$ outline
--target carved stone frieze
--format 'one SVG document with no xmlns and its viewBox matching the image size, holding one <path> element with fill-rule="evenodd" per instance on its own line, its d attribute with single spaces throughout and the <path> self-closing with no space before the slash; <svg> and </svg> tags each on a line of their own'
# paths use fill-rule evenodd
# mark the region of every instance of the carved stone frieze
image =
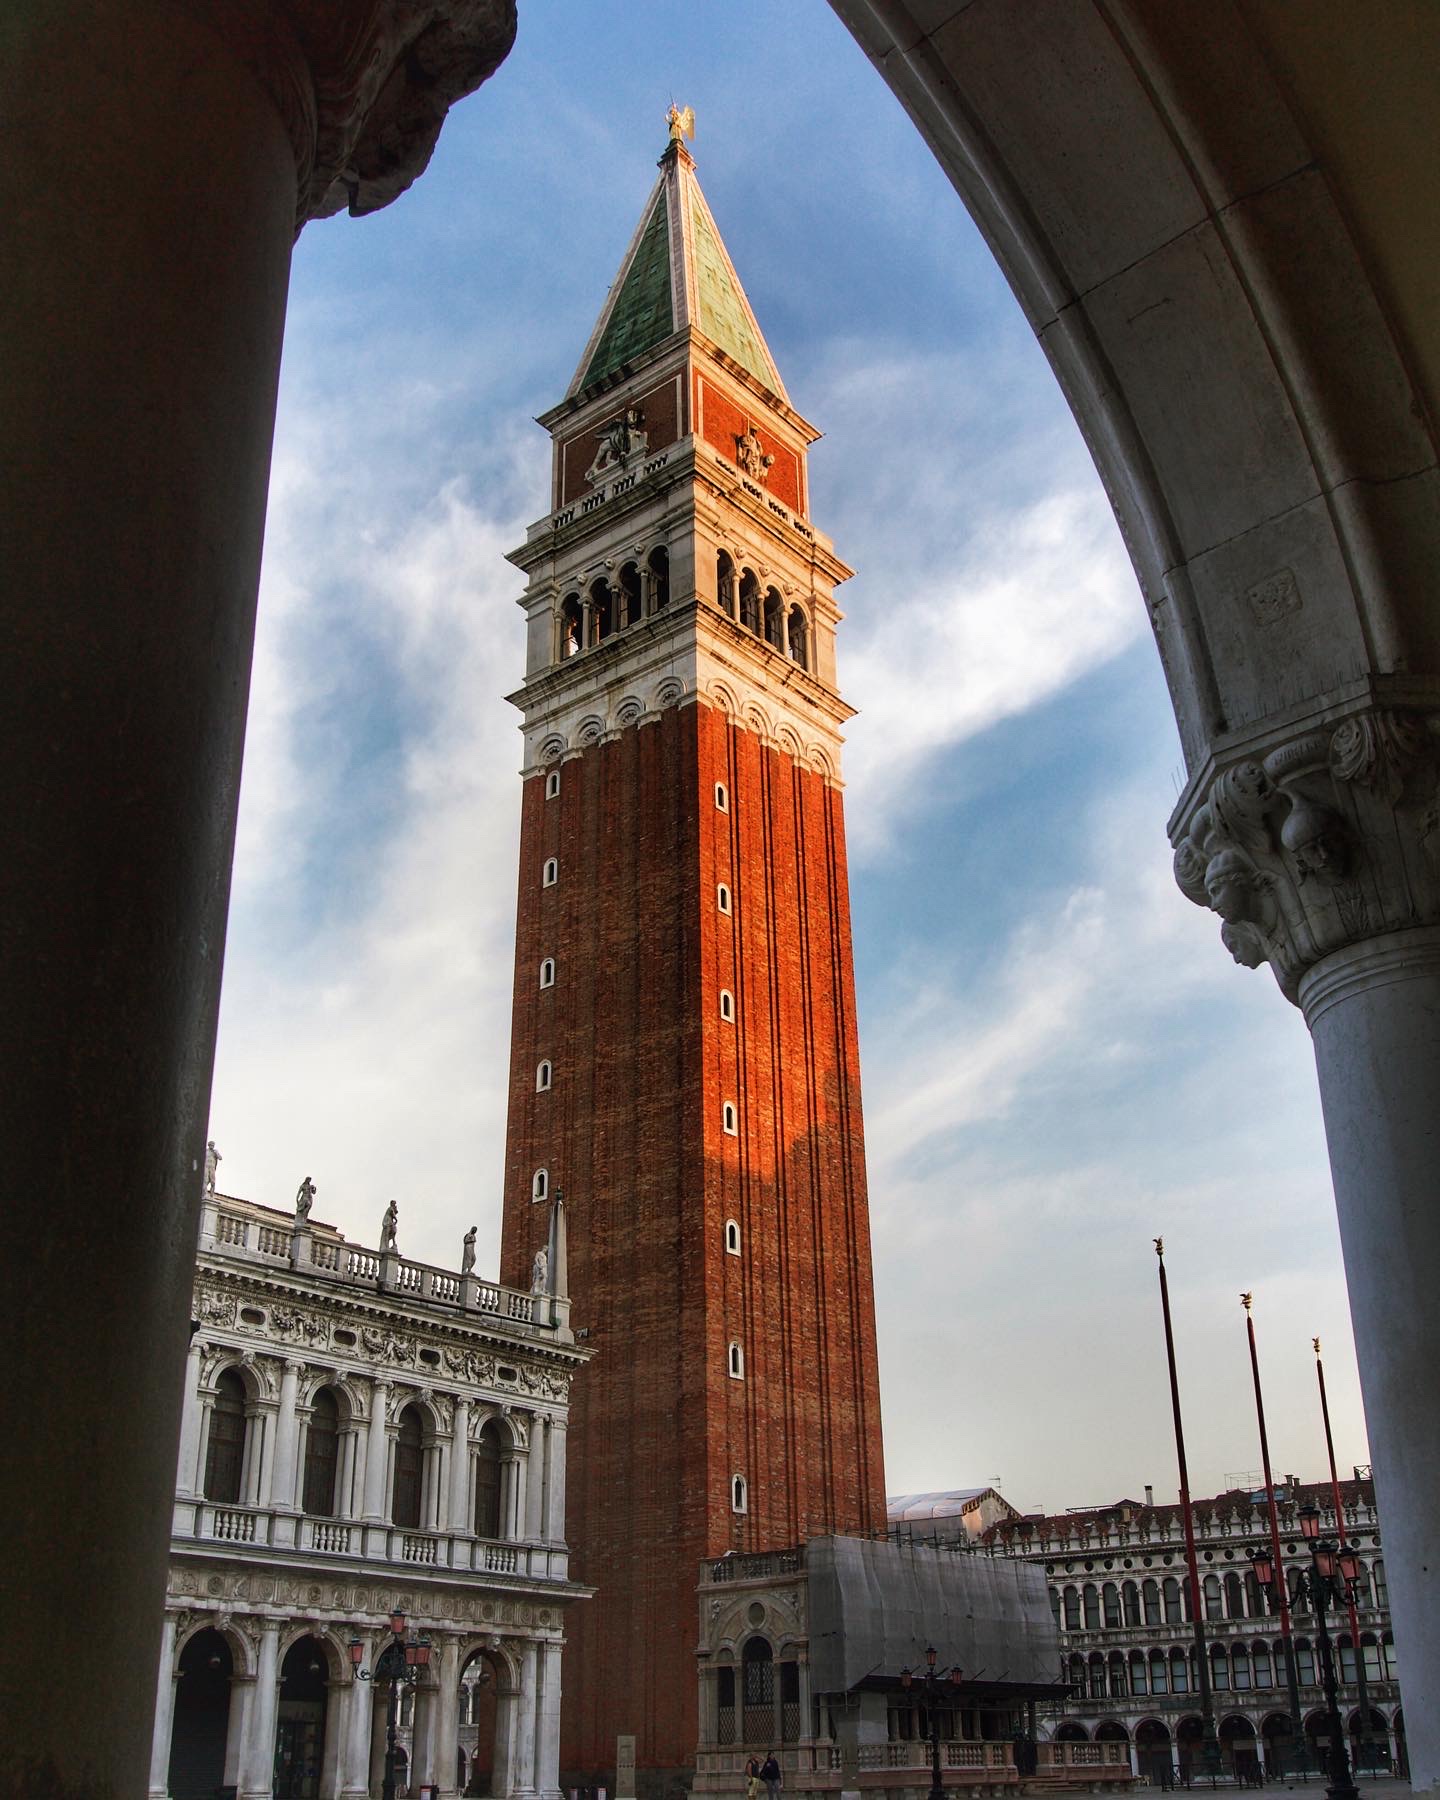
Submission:
<svg viewBox="0 0 1440 1800">
<path fill-rule="evenodd" d="M 307 221 L 346 209 L 358 217 L 389 204 L 426 170 L 450 106 L 480 86 L 507 56 L 516 31 L 516 0 L 185 0 L 188 10 L 220 34 L 268 92 L 284 124 L 295 158 L 297 174 L 297 232 Z"/>
<path fill-rule="evenodd" d="M 1182 820 L 1173 840 L 1175 881 L 1188 898 L 1220 915 L 1222 941 L 1237 961 L 1253 969 L 1268 961 L 1286 998 L 1296 1001 L 1301 976 L 1325 955 L 1371 936 L 1440 922 L 1440 714 L 1375 708 L 1302 733 L 1223 768 Z"/>
</svg>

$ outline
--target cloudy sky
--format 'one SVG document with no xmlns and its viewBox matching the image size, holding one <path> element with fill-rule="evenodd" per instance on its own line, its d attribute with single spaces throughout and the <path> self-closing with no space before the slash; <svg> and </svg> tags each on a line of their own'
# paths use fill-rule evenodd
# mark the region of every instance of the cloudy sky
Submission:
<svg viewBox="0 0 1440 1800">
<path fill-rule="evenodd" d="M 406 1254 L 454 1267 L 468 1223 L 497 1259 L 518 820 L 519 717 L 502 700 L 522 673 L 521 577 L 502 558 L 548 505 L 548 441 L 532 417 L 562 396 L 653 179 L 670 98 L 696 107 L 699 177 L 797 406 L 827 433 L 812 455 L 813 515 L 860 574 L 842 592 L 841 684 L 856 706 L 845 769 L 889 1489 L 892 1493 L 996 1480 L 1022 1508 L 1079 1505 L 1176 1485 L 1151 1237 L 1166 1236 L 1195 1491 L 1260 1465 L 1239 1290 L 1254 1288 L 1276 1468 L 1314 1478 L 1324 1468 L 1309 1338 L 1323 1335 L 1341 1468 L 1367 1458 L 1313 1069 L 1304 1025 L 1268 977 L 1232 966 L 1215 924 L 1174 889 L 1164 828 L 1181 777 L 1178 742 L 1137 590 L 1091 465 L 1047 368 L 987 251 L 914 130 L 822 0 L 523 0 L 520 42 L 497 77 L 451 116 L 430 171 L 408 197 L 372 219 L 311 225 L 295 254 L 212 1120 L 224 1190 L 282 1206 L 311 1172 L 320 1216 L 367 1244 L 394 1195 Z"/>
</svg>

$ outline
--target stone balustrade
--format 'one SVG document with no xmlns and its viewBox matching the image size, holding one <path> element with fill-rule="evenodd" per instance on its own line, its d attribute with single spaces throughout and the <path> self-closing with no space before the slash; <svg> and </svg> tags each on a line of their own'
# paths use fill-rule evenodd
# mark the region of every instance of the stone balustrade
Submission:
<svg viewBox="0 0 1440 1800">
<path fill-rule="evenodd" d="M 1130 1764 L 1128 1742 L 1074 1742 L 1037 1744 L 1038 1773 L 1049 1782 L 1079 1785 L 1127 1784 L 1135 1779 Z M 860 1788 L 912 1790 L 928 1784 L 932 1753 L 928 1739 L 858 1744 L 854 1753 Z M 947 1785 L 988 1789 L 1020 1785 L 1013 1743 L 1008 1740 L 949 1740 L 941 1743 L 941 1768 L 960 1777 Z M 787 1789 L 838 1788 L 852 1784 L 844 1779 L 845 1751 L 837 1742 L 822 1741 L 776 1748 Z M 737 1788 L 743 1785 L 745 1762 L 752 1749 L 738 1746 L 697 1752 L 697 1772 L 710 1792 L 724 1789 L 732 1777 Z"/>
</svg>

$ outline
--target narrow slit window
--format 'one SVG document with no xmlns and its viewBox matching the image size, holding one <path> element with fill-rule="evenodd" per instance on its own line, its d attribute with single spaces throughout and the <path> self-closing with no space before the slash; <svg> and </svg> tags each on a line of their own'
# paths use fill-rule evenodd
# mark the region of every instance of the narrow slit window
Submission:
<svg viewBox="0 0 1440 1800">
<path fill-rule="evenodd" d="M 724 1132 L 729 1135 L 738 1135 L 737 1113 L 735 1105 L 728 1101 L 723 1104 L 722 1113 L 722 1124 Z"/>
<path fill-rule="evenodd" d="M 728 791 L 724 783 L 716 782 L 714 792 L 716 809 L 722 812 L 729 812 Z"/>
<path fill-rule="evenodd" d="M 724 883 L 719 883 L 717 887 L 717 908 L 722 913 L 728 915 L 732 913 L 731 894 L 729 887 Z"/>
<path fill-rule="evenodd" d="M 558 880 L 558 859 L 552 857 L 546 860 L 543 866 L 542 877 L 542 886 L 549 887 L 555 885 Z"/>
<path fill-rule="evenodd" d="M 545 782 L 545 796 L 547 800 L 558 797 L 560 792 L 561 776 L 558 768 L 547 772 Z"/>
<path fill-rule="evenodd" d="M 735 1016 L 735 1003 L 733 993 L 729 990 L 721 990 L 719 998 L 719 1010 L 722 1021 L 729 1022 L 734 1022 Z"/>
<path fill-rule="evenodd" d="M 736 1220 L 726 1220 L 725 1229 L 725 1249 L 727 1254 L 739 1256 L 741 1252 L 740 1228 Z"/>
<path fill-rule="evenodd" d="M 539 984 L 542 989 L 552 987 L 555 982 L 555 959 L 547 957 L 541 961 L 539 973 Z"/>
<path fill-rule="evenodd" d="M 548 1199 L 549 1187 L 548 1169 L 540 1168 L 535 1171 L 532 1178 L 532 1201 L 538 1202 Z"/>
<path fill-rule="evenodd" d="M 744 1378 L 744 1359 L 743 1348 L 738 1341 L 731 1341 L 728 1347 L 728 1371 L 730 1378 L 739 1380 Z"/>
<path fill-rule="evenodd" d="M 537 1092 L 547 1092 L 552 1088 L 553 1072 L 551 1061 L 547 1059 L 538 1062 L 536 1073 L 535 1084 Z"/>
<path fill-rule="evenodd" d="M 731 1485 L 731 1501 L 732 1511 L 738 1514 L 746 1513 L 748 1509 L 748 1493 L 747 1486 L 744 1476 L 737 1473 L 732 1476 Z"/>
</svg>

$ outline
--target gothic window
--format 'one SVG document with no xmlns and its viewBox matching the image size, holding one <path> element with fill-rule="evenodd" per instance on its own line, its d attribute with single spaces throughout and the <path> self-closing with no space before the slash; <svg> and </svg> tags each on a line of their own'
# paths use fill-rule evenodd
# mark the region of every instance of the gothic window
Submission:
<svg viewBox="0 0 1440 1800">
<path fill-rule="evenodd" d="M 753 1637 L 746 1642 L 742 1652 L 743 1735 L 746 1742 L 759 1743 L 772 1741 L 774 1736 L 774 1665 L 772 1648 L 766 1639 Z"/>
<path fill-rule="evenodd" d="M 545 783 L 545 796 L 547 800 L 560 796 L 561 775 L 559 769 L 553 769 L 547 772 Z"/>
<path fill-rule="evenodd" d="M 498 1431 L 493 1423 L 487 1422 L 478 1435 L 475 1456 L 475 1532 L 478 1537 L 494 1539 L 501 1537 L 501 1449 Z"/>
<path fill-rule="evenodd" d="M 542 885 L 546 887 L 555 885 L 558 881 L 558 859 L 551 857 L 544 862 L 542 873 Z"/>
<path fill-rule="evenodd" d="M 716 1673 L 717 1723 L 717 1740 L 722 1746 L 734 1744 L 736 1740 L 735 1699 L 735 1671 L 733 1667 L 720 1666 Z"/>
<path fill-rule="evenodd" d="M 401 1413 L 395 1441 L 394 1472 L 392 1499 L 392 1522 L 401 1528 L 415 1530 L 420 1529 L 424 1464 L 424 1420 L 419 1408 L 410 1404 Z"/>
<path fill-rule="evenodd" d="M 602 578 L 592 583 L 589 593 L 590 619 L 590 642 L 597 645 L 610 635 L 613 628 L 613 598 L 608 582 Z"/>
<path fill-rule="evenodd" d="M 808 630 L 806 617 L 801 607 L 797 603 L 790 608 L 788 620 L 788 651 L 790 658 L 803 668 L 809 668 L 808 647 Z"/>
<path fill-rule="evenodd" d="M 537 1092 L 547 1092 L 552 1088 L 553 1070 L 551 1062 L 547 1059 L 541 1061 L 537 1066 L 535 1083 Z"/>
<path fill-rule="evenodd" d="M 650 578 L 651 600 L 651 612 L 657 612 L 669 605 L 669 566 L 668 551 L 663 547 L 657 547 L 650 554 L 647 564 Z"/>
<path fill-rule="evenodd" d="M 739 1256 L 741 1252 L 740 1227 L 734 1219 L 725 1221 L 725 1249 L 727 1254 Z"/>
<path fill-rule="evenodd" d="M 783 599 L 774 587 L 766 591 L 764 603 L 764 634 L 766 641 L 779 650 L 785 650 L 785 609 Z"/>
<path fill-rule="evenodd" d="M 724 784 L 716 782 L 714 792 L 716 810 L 727 813 L 729 809 L 728 792 Z"/>
<path fill-rule="evenodd" d="M 539 984 L 542 989 L 552 987 L 555 981 L 555 965 L 554 958 L 546 958 L 541 960 L 539 972 Z"/>
<path fill-rule="evenodd" d="M 227 1369 L 218 1378 L 210 1418 L 205 1467 L 204 1492 L 207 1499 L 222 1505 L 234 1505 L 240 1501 L 247 1428 L 247 1398 L 242 1378 L 232 1369 Z"/>
<path fill-rule="evenodd" d="M 732 1476 L 731 1487 L 731 1502 L 732 1510 L 736 1513 L 745 1513 L 748 1509 L 748 1499 L 747 1486 L 744 1476 L 738 1473 Z"/>
<path fill-rule="evenodd" d="M 728 1347 L 728 1372 L 731 1378 L 738 1380 L 744 1378 L 744 1362 L 743 1349 L 739 1341 L 731 1341 Z"/>
<path fill-rule="evenodd" d="M 719 1009 L 721 1019 L 726 1022 L 734 1022 L 735 1014 L 735 1006 L 733 993 L 728 990 L 721 990 L 719 998 Z"/>
<path fill-rule="evenodd" d="M 334 1392 L 324 1386 L 314 1397 L 306 1437 L 303 1489 L 303 1509 L 305 1513 L 321 1517 L 334 1515 L 339 1435 L 339 1411 Z"/>
<path fill-rule="evenodd" d="M 730 914 L 732 910 L 730 888 L 725 884 L 721 883 L 717 885 L 717 906 L 719 911 L 724 914 Z"/>
<path fill-rule="evenodd" d="M 738 1135 L 738 1126 L 736 1109 L 733 1103 L 728 1101 L 723 1104 L 722 1113 L 722 1123 L 723 1131 L 728 1135 Z"/>
<path fill-rule="evenodd" d="M 627 628 L 639 623 L 643 616 L 642 584 L 640 572 L 635 562 L 628 562 L 620 569 L 619 584 L 622 611 L 621 624 Z"/>
<path fill-rule="evenodd" d="M 539 1202 L 548 1198 L 548 1170 L 543 1167 L 535 1170 L 532 1179 L 532 1201 Z"/>
<path fill-rule="evenodd" d="M 571 593 L 563 600 L 560 611 L 560 632 L 559 659 L 563 660 L 579 653 L 584 647 L 584 613 L 579 593 Z"/>
<path fill-rule="evenodd" d="M 740 624 L 758 635 L 761 630 L 761 599 L 759 582 L 753 572 L 747 569 L 742 572 L 739 590 Z"/>
<path fill-rule="evenodd" d="M 734 561 L 724 550 L 717 553 L 717 601 L 722 610 L 733 619 L 736 611 L 736 577 Z"/>
</svg>

